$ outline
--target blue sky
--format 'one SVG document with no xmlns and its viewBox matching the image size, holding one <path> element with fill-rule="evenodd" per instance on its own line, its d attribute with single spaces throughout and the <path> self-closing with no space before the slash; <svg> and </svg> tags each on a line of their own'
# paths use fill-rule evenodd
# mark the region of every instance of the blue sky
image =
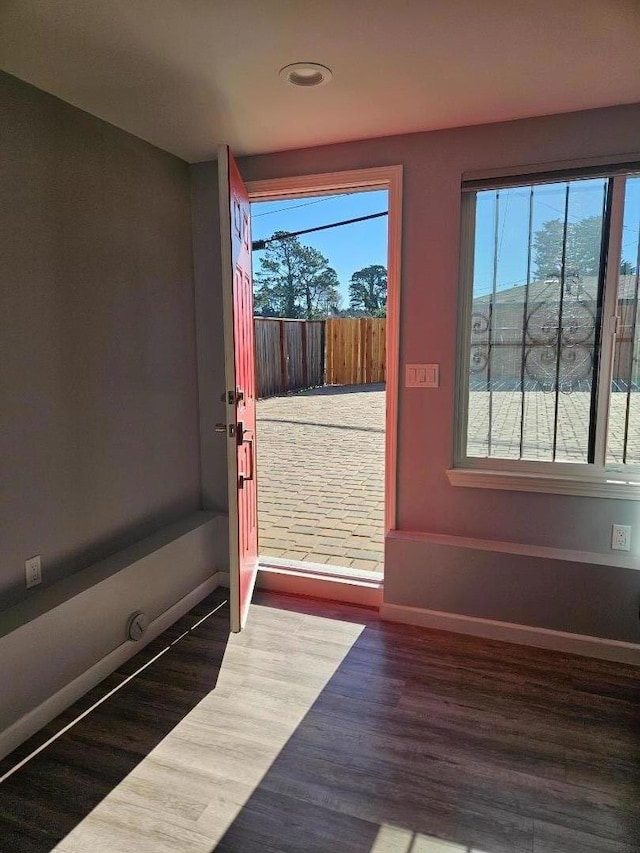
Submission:
<svg viewBox="0 0 640 853">
<path fill-rule="evenodd" d="M 530 194 L 529 187 L 511 188 L 499 192 L 497 286 L 501 289 L 526 282 Z M 476 223 L 476 248 L 474 266 L 474 294 L 488 293 L 492 288 L 495 228 L 496 191 L 484 191 L 477 194 Z M 568 218 L 570 222 L 576 222 L 584 218 L 602 214 L 606 181 L 599 179 L 573 182 L 570 187 Z M 546 221 L 554 219 L 564 220 L 566 182 L 536 186 L 534 192 L 532 229 L 534 234 Z"/>
<path fill-rule="evenodd" d="M 622 259 L 628 261 L 635 267 L 637 266 L 638 250 L 638 244 L 640 237 L 640 177 L 627 178 L 625 198 L 625 207 L 623 223 L 622 254 Z"/>
<path fill-rule="evenodd" d="M 291 232 L 388 210 L 387 190 L 314 197 L 255 203 L 251 206 L 253 240 L 269 238 L 275 231 L 282 230 Z M 380 218 L 302 236 L 299 241 L 322 252 L 338 275 L 343 308 L 348 307 L 348 284 L 351 276 L 355 271 L 372 264 L 387 265 L 388 217 Z M 253 255 L 254 272 L 259 271 L 264 251 L 255 251 Z"/>
<path fill-rule="evenodd" d="M 252 205 L 252 239 L 266 239 L 278 230 L 294 231 L 387 210 L 387 191 L 375 191 L 257 203 Z M 325 255 L 338 274 L 343 308 L 348 306 L 348 282 L 353 272 L 369 264 L 387 264 L 387 216 L 377 219 L 302 236 L 300 241 L 317 249 Z M 529 203 L 529 189 L 523 187 L 500 192 L 498 231 L 498 287 L 502 289 L 526 282 Z M 490 292 L 492 286 L 495 221 L 495 191 L 478 192 L 476 224 L 476 243 L 474 293 L 479 294 Z M 606 180 L 601 179 L 572 181 L 570 193 L 569 222 L 602 213 Z M 627 180 L 622 257 L 636 265 L 640 216 L 640 178 L 634 177 Z M 548 219 L 563 219 L 566 183 L 538 185 L 534 190 L 533 229 L 534 233 Z M 264 251 L 256 251 L 253 257 L 255 271 L 259 270 Z"/>
<path fill-rule="evenodd" d="M 498 244 L 497 287 L 503 289 L 526 282 L 530 192 L 528 187 L 500 190 L 498 225 Z M 495 228 L 496 191 L 484 191 L 477 194 L 476 225 L 476 248 L 474 264 L 474 291 L 476 295 L 490 292 L 492 287 Z M 568 220 L 574 223 L 594 215 L 602 215 L 607 180 L 597 179 L 573 181 L 570 186 Z M 566 182 L 535 186 L 534 193 L 532 230 L 534 234 L 546 221 L 554 219 L 564 220 Z M 640 221 L 640 178 L 631 178 L 627 182 L 622 250 L 622 258 L 635 266 L 638 241 L 638 225 Z"/>
</svg>

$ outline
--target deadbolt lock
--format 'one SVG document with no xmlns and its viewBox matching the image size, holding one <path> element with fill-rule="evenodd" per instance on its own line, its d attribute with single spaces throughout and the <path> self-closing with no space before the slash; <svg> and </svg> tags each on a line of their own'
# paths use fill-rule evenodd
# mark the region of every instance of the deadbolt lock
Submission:
<svg viewBox="0 0 640 853">
<path fill-rule="evenodd" d="M 221 395 L 221 402 L 226 402 L 230 405 L 234 405 L 240 402 L 243 402 L 245 398 L 244 390 L 240 388 L 235 391 L 230 390 L 225 392 Z"/>
<path fill-rule="evenodd" d="M 219 433 L 223 433 L 227 434 L 227 425 L 223 423 L 216 423 L 215 428 L 215 432 Z M 235 424 L 230 424 L 228 427 L 228 436 L 232 438 L 236 436 L 236 428 Z"/>
</svg>

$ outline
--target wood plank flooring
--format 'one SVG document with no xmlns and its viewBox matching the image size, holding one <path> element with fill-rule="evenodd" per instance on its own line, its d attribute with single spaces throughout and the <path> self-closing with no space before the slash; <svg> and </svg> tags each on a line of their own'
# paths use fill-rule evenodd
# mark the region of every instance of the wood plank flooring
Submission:
<svg viewBox="0 0 640 853">
<path fill-rule="evenodd" d="M 256 596 L 245 633 L 229 637 L 226 607 L 188 630 L 222 601 L 219 591 L 0 765 L 1 774 L 159 652 L 169 649 L 0 786 L 0 851 L 10 853 L 132 853 L 211 853 L 331 853 L 637 853 L 640 849 L 640 669 L 380 621 L 373 611 L 263 593 Z"/>
</svg>

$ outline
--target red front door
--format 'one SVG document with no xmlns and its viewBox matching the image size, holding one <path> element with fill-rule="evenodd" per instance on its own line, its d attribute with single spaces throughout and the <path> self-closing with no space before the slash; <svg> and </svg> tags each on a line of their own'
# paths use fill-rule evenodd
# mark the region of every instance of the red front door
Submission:
<svg viewBox="0 0 640 853">
<path fill-rule="evenodd" d="M 251 267 L 250 206 L 248 194 L 227 146 L 222 146 L 218 158 L 218 175 L 220 202 L 222 271 L 225 339 L 225 362 L 229 488 L 230 583 L 231 629 L 237 632 L 244 627 L 255 582 L 258 564 L 258 544 L 255 430 L 256 422 L 253 302 Z"/>
</svg>

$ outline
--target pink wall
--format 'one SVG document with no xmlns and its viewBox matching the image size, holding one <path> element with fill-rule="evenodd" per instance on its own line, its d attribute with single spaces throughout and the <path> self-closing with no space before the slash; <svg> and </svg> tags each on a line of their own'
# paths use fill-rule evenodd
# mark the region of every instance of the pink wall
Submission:
<svg viewBox="0 0 640 853">
<path fill-rule="evenodd" d="M 398 494 L 398 529 L 447 534 L 608 553 L 611 523 L 635 524 L 634 553 L 640 554 L 640 503 L 564 496 L 468 489 L 450 486 L 445 473 L 453 460 L 454 394 L 459 246 L 460 187 L 462 172 L 502 169 L 548 162 L 627 155 L 640 161 L 640 104 L 570 114 L 349 143 L 245 158 L 240 162 L 244 179 L 251 180 L 397 164 L 404 165 L 403 236 L 401 314 L 401 365 L 407 362 L 440 362 L 442 387 L 437 391 L 401 390 L 399 399 Z M 421 606 L 430 606 L 418 589 L 425 589 L 427 568 L 417 577 L 407 565 L 404 553 L 395 546 L 387 551 L 388 590 L 403 577 L 402 596 Z M 631 571 L 630 582 L 636 596 L 636 573 Z M 420 561 L 420 552 L 412 549 L 411 561 Z"/>
</svg>

